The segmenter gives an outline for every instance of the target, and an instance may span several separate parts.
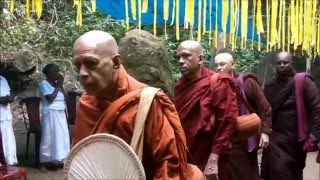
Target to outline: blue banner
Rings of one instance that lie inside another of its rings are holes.
[[[126,18],[125,4],[125,0],[96,0],[97,8],[99,11],[109,15],[116,19],[125,20]],[[209,0],[207,0],[206,17],[206,30],[209,30],[210,18],[209,12],[210,8],[212,9],[211,20],[212,30],[215,30],[216,21],[217,21],[218,31],[222,31],[222,0],[217,0],[218,8],[216,8],[216,0],[211,0],[211,7],[209,7]],[[146,13],[142,13],[141,17],[142,21],[142,24],[153,24],[154,10],[154,0],[148,0],[148,9]],[[165,22],[163,18],[164,13],[163,8],[164,4],[163,0],[157,0],[157,24],[164,24]],[[247,39],[253,39],[258,40],[257,36],[256,29],[253,24],[251,18],[249,18],[248,21]],[[180,0],[179,20],[179,24],[182,25],[184,24],[185,8],[186,2],[187,0]],[[128,6],[130,22],[134,23],[138,23],[138,0],[136,0],[136,20],[133,19],[131,8],[131,0],[128,0]],[[198,24],[198,13],[199,1],[195,1],[194,16],[194,27],[197,28]],[[173,0],[169,0],[169,20],[165,23],[170,24],[172,19]],[[237,33],[239,36],[241,33],[241,11],[238,16]],[[226,32],[230,32],[230,27],[229,23],[230,19],[230,2],[229,5],[229,14],[226,28]],[[202,10],[203,8],[203,0],[202,1]],[[261,37],[262,42],[264,37]],[[173,24],[175,26],[175,19]]]

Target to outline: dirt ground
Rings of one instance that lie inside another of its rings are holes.
[[[14,129],[16,138],[17,146],[17,150],[18,160],[19,166],[25,167],[27,170],[28,180],[61,180],[65,179],[64,174],[62,169],[55,171],[40,172],[39,169],[35,166],[34,139],[33,135],[30,136],[29,156],[27,160],[25,156],[26,148],[26,140],[27,134],[22,115],[21,110],[16,104],[12,104],[13,114],[14,119],[13,124]],[[307,159],[306,167],[304,170],[304,180],[320,180],[320,165],[315,162],[316,157],[317,153],[309,153]],[[261,151],[259,154],[261,155]]]

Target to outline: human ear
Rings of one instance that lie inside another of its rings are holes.
[[[115,69],[119,69],[121,64],[121,56],[118,54],[112,57],[113,64],[113,68]]]
[[[203,62],[203,60],[204,58],[202,54],[200,54],[199,57],[199,62],[197,63],[202,64]]]
[[[231,63],[232,67],[233,70],[235,68],[235,64],[233,60]]]

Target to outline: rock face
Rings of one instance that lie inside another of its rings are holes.
[[[7,48],[0,48],[0,69],[1,73],[9,82],[11,88],[16,94],[19,97],[38,96],[37,91],[38,85],[41,80],[45,79],[45,77],[42,73],[42,70],[47,63],[51,63],[50,60],[46,59],[35,54],[30,50],[27,49],[21,50],[11,47]],[[60,67],[61,71],[65,78],[64,85],[67,91],[84,92],[82,87],[77,79],[76,73],[72,66],[72,62],[68,59],[63,59],[52,63],[56,63]]]
[[[167,52],[164,41],[163,39],[156,37],[156,38],[150,33],[146,31],[135,29],[137,30],[132,30],[126,33],[125,37],[120,40],[119,47],[120,53],[122,58],[123,64],[128,73],[135,78],[141,82],[145,83],[151,86],[161,88],[165,93],[171,97],[173,97],[173,92],[174,84],[172,76],[172,72],[169,64]]]
[[[18,92],[23,89],[27,88],[30,84],[32,84],[33,79],[31,75],[36,71],[38,62],[38,59],[32,51],[27,49],[17,49],[13,47],[3,48],[2,46],[0,49],[0,68],[1,74],[5,77],[6,77],[10,84],[11,88],[14,92]]]
[[[0,59],[0,64],[3,66],[8,66],[15,70],[16,71],[21,72],[25,72],[33,68],[37,65],[38,61],[38,58],[33,54],[31,50],[26,50],[28,49],[22,50],[21,50],[11,47],[4,49],[1,48]]]

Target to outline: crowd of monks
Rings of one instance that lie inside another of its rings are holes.
[[[228,53],[218,54],[214,59],[215,70],[207,68],[204,64],[203,48],[199,42],[189,40],[181,42],[177,49],[177,61],[182,75],[175,85],[174,101],[161,91],[157,93],[152,103],[146,122],[145,128],[143,157],[142,162],[148,179],[188,179],[251,180],[301,180],[307,152],[317,151],[320,134],[320,104],[319,93],[311,77],[303,73],[301,84],[302,102],[296,100],[298,86],[295,78],[298,73],[294,71],[291,53],[281,52],[275,57],[276,67],[274,77],[267,83],[263,92],[257,77],[252,73],[240,74],[236,70],[232,55]],[[138,108],[141,91],[147,85],[136,80],[128,74],[122,65],[116,41],[110,34],[102,31],[89,31],[77,39],[73,48],[73,55],[74,63],[78,71],[80,81],[85,90],[85,94],[81,98],[77,111],[75,128],[72,142],[73,146],[85,137],[97,133],[110,133],[116,135],[130,144],[135,124],[134,120]],[[245,139],[241,138],[237,131],[237,116],[255,112],[260,117],[262,126],[259,134]],[[257,149],[264,149],[260,176],[257,158]],[[304,108],[304,119],[300,121],[298,107]],[[212,86],[211,77],[218,72],[216,86]],[[245,99],[251,107],[246,107],[240,99]]]

